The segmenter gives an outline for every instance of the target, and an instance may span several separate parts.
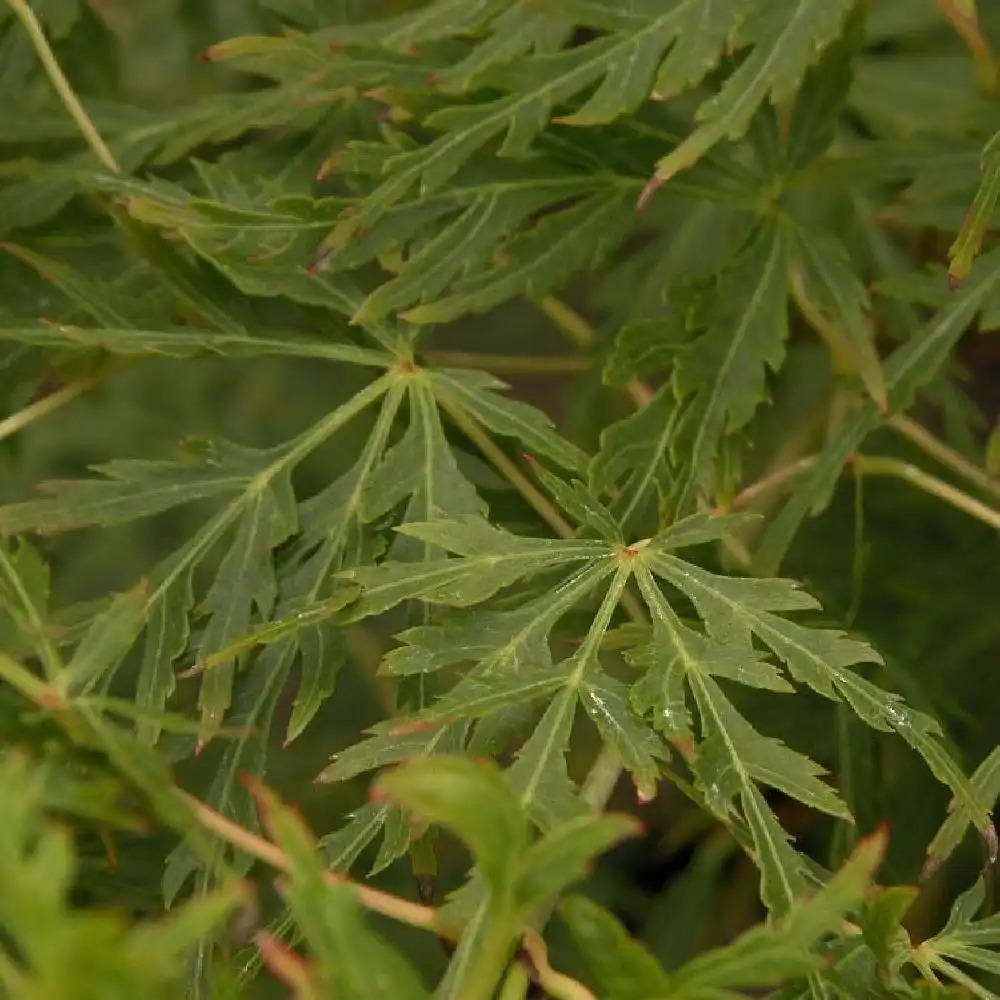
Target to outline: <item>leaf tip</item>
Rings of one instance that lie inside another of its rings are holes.
[[[654,174],[644,186],[636,202],[636,210],[637,214],[642,214],[650,201],[658,189],[665,183],[668,178]]]
[[[979,831],[986,847],[988,861],[990,865],[995,864],[1000,853],[1000,841],[998,841],[998,836],[996,827],[991,821]]]
[[[340,154],[335,152],[325,159],[320,166],[315,177],[315,181],[323,181],[332,174],[338,171],[340,166]]]
[[[943,863],[943,858],[935,854],[928,853],[926,857],[919,876],[919,882],[922,884],[926,882],[936,873]]]
[[[640,806],[645,806],[652,802],[657,796],[657,788],[656,784],[637,783],[636,788],[636,795],[637,801]]]

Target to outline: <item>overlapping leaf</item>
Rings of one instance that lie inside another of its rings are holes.
[[[678,350],[672,378],[641,410],[604,430],[600,451],[591,465],[591,485],[600,492],[618,487],[617,509],[627,525],[648,510],[652,500],[658,508],[657,523],[666,523],[668,513],[689,514],[700,492],[713,496],[720,487],[718,465],[724,439],[748,425],[766,392],[767,372],[778,368],[783,360],[787,333],[787,242],[779,226],[762,225],[710,288],[690,321],[702,332]],[[667,326],[667,335],[679,340],[672,326]]]
[[[464,607],[544,573],[558,570],[560,580],[544,598],[531,597],[498,610],[484,609],[447,624],[422,626],[401,634],[405,644],[388,656],[388,669],[401,673],[424,672],[466,663],[465,675],[433,705],[410,717],[407,725],[436,726],[458,719],[485,718],[518,705],[550,702],[539,726],[510,772],[534,818],[544,824],[572,812],[573,791],[562,760],[571,738],[576,698],[619,756],[644,796],[654,793],[663,746],[645,721],[667,738],[693,747],[693,769],[707,806],[724,819],[746,824],[763,877],[762,895],[770,908],[783,913],[809,885],[806,869],[761,793],[760,786],[774,787],[813,808],[847,819],[850,814],[817,765],[778,741],[758,733],[725,693],[725,684],[737,683],[785,694],[794,690],[781,671],[754,646],[755,639],[767,646],[792,679],[829,698],[844,700],[867,725],[899,734],[924,757],[933,773],[955,791],[957,808],[981,827],[987,822],[984,805],[944,749],[936,723],[872,684],[851,668],[879,658],[869,645],[834,631],[814,629],[789,620],[780,613],[816,608],[813,599],[781,580],[748,580],[719,576],[672,555],[673,547],[719,536],[727,524],[696,517],[697,522],[632,549],[616,543],[532,539],[509,535],[481,521],[410,523],[400,530],[441,546],[455,555],[417,564],[394,562],[348,574],[362,589],[353,615],[375,614],[411,597],[435,606]],[[644,673],[630,691],[600,664],[599,648],[630,575],[634,574],[653,621],[652,641],[629,656]],[[579,650],[554,664],[550,646],[558,621],[598,588],[605,591]],[[390,761],[400,744],[386,725],[368,743],[347,752],[352,772]],[[698,611],[703,632],[682,623],[656,577],[686,596]],[[541,788],[552,788],[555,797],[549,809],[539,801]],[[344,767],[343,755],[331,771]]]
[[[938,374],[953,348],[987,298],[1000,285],[1000,253],[993,251],[981,259],[969,280],[926,326],[887,358],[883,367],[890,407],[901,411],[911,405],[916,394]],[[767,527],[755,557],[755,569],[763,574],[775,573],[803,519],[825,508],[844,466],[863,441],[881,422],[883,417],[875,403],[867,404],[827,442],[817,460],[778,514]]]

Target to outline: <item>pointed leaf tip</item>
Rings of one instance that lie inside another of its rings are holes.
[[[639,196],[636,203],[636,214],[642,214],[650,200],[659,188],[665,183],[668,178],[659,176],[654,174],[646,183]]]
[[[988,823],[980,832],[986,847],[988,860],[990,865],[995,864],[1000,853],[1000,843],[998,839],[997,829],[993,823]]]

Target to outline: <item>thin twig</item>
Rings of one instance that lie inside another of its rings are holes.
[[[902,479],[908,482],[927,493],[976,518],[996,529],[1000,529],[1000,512],[984,504],[948,483],[933,476],[911,463],[899,459],[877,456],[855,455],[852,464],[856,474],[889,476]]]
[[[491,464],[508,480],[543,520],[562,538],[573,537],[573,529],[556,507],[528,478],[494,441],[487,431],[460,405],[441,393],[437,393],[438,403],[456,425],[479,449]]]
[[[556,1000],[596,1000],[595,995],[581,983],[553,969],[549,962],[545,942],[539,934],[529,930],[522,937],[522,947],[533,968],[534,978],[546,995]]]
[[[1000,499],[1000,481],[947,445],[917,422],[902,414],[898,414],[889,419],[888,426],[946,467],[992,495]]]
[[[772,471],[741,490],[732,500],[729,509],[738,510],[746,507],[762,495],[794,478],[799,474],[812,466],[816,462],[816,457],[810,455],[801,458],[793,462]]]
[[[360,904],[370,911],[417,928],[430,931],[440,938],[456,942],[459,932],[439,922],[438,910],[355,882],[337,872],[327,870],[322,874],[327,885],[347,885],[354,891]],[[245,828],[184,791],[177,789],[177,794],[186,803],[202,826],[228,843],[284,873],[292,873],[292,862],[280,847]],[[526,928],[521,939],[521,948],[531,961],[533,977],[550,996],[559,1000],[594,1000],[593,994],[582,984],[553,969],[549,963],[544,943],[536,931]]]
[[[20,21],[28,34],[39,59],[64,105],[96,157],[111,173],[121,173],[120,167],[77,97],[54,55],[39,21],[26,0],[5,0],[15,17]]]
[[[809,297],[801,268],[793,265],[789,270],[789,291],[798,310],[807,323],[818,333],[829,349],[835,372],[854,373],[859,376],[869,394],[883,413],[888,411],[887,392],[880,368],[876,366],[873,372],[866,372],[857,351],[844,330],[836,323],[830,320],[824,313]]]
[[[429,350],[423,353],[427,361],[439,366],[462,368],[475,368],[503,374],[546,375],[577,374],[591,369],[594,365],[588,357],[573,355],[558,355],[546,356],[486,354],[445,350]]]
[[[291,862],[279,846],[268,841],[221,814],[188,793],[178,790],[178,794],[187,804],[203,827],[239,849],[280,871],[288,873],[292,870]],[[437,912],[434,908],[412,902],[352,881],[337,872],[326,871],[323,876],[328,885],[347,884],[356,892],[359,901],[365,908],[409,925],[433,931],[440,936],[448,936],[447,930],[438,925]]]
[[[72,382],[34,402],[0,421],[0,441],[11,436],[35,421],[57,410],[94,386],[98,380],[92,376]]]
[[[597,343],[598,337],[596,332],[586,319],[560,300],[551,295],[532,301],[574,344],[583,349],[590,349]],[[637,379],[630,379],[626,385],[626,391],[636,407],[646,406],[656,394],[649,386]]]
[[[582,349],[589,349],[596,345],[598,338],[596,332],[588,322],[574,310],[557,298],[551,295],[540,299],[532,300],[541,311],[578,347]]]

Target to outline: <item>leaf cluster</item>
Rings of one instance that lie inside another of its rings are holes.
[[[154,108],[135,62],[153,16],[108,5],[5,0],[0,17],[0,84],[12,98],[0,115],[0,381],[11,404],[0,430],[7,481],[0,511],[0,721],[16,749],[0,758],[0,798],[16,803],[0,844],[12,888],[3,910],[3,981],[12,996],[67,996],[88,977],[98,996],[180,989],[238,996],[262,964],[297,996],[428,996],[465,998],[525,996],[529,983],[555,997],[896,997],[993,996],[996,935],[980,881],[934,927],[934,897],[898,884],[931,879],[976,836],[994,862],[998,762],[988,670],[997,642],[992,537],[1000,524],[994,394],[981,347],[1000,317],[1000,253],[989,235],[1000,187],[998,15],[973,3],[833,0],[432,0],[424,3],[248,1],[243,35],[219,42],[198,16],[170,22],[178,53],[212,40],[197,71],[166,60],[168,34],[148,50],[176,87]],[[166,924],[137,925],[68,902],[74,852],[43,818],[47,810],[130,838],[150,821],[173,838],[161,875]],[[660,893],[647,931],[629,930],[590,894],[568,895],[596,858],[636,830],[608,801],[645,814],[685,872]],[[284,872],[240,967],[222,923],[248,896],[235,880],[260,862]],[[361,917],[365,906],[437,934],[451,951],[447,964],[417,963]],[[310,801],[320,840],[261,781],[268,773],[283,794]],[[425,907],[370,886],[413,873]],[[738,915],[726,934],[696,930],[729,902]],[[95,38],[118,58],[90,73]],[[726,896],[730,868],[753,888]],[[366,871],[364,885],[328,874]]]

